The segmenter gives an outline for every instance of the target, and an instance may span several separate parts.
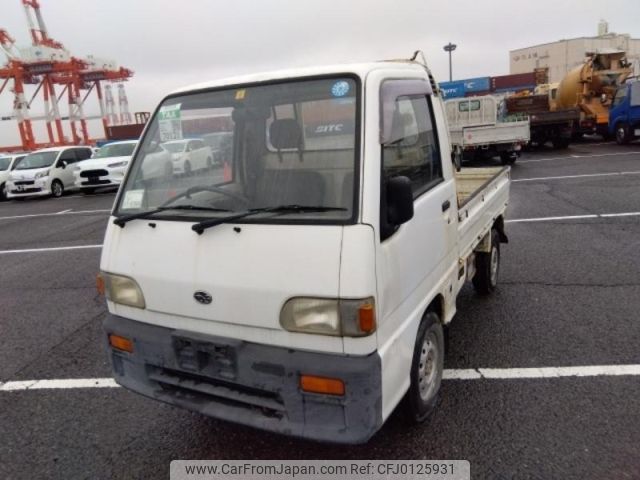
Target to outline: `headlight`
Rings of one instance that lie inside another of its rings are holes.
[[[78,172],[82,170],[82,167],[75,165],[77,166],[74,166],[73,170],[74,172]]]
[[[35,174],[34,178],[36,179],[43,178],[49,176],[50,172],[50,170],[45,170],[47,171],[40,172]]]
[[[136,281],[129,277],[102,272],[101,275],[104,285],[105,295],[107,299],[115,303],[140,308],[145,308],[146,304],[141,290]]]
[[[111,163],[113,164],[108,164],[108,168],[116,168],[123,167],[127,166],[128,162],[129,161],[120,161],[122,162]]]
[[[288,300],[281,310],[280,319],[281,326],[287,331],[338,336],[356,337],[370,335],[376,330],[375,307],[373,298],[351,300],[347,299],[330,299],[298,297]]]

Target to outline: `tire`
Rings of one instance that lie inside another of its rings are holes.
[[[503,165],[514,165],[518,157],[516,152],[502,152],[500,155],[501,161]]]
[[[564,149],[568,148],[570,144],[570,140],[568,139],[561,138],[557,138],[551,141],[554,149]]]
[[[620,145],[624,145],[629,143],[631,139],[630,138],[628,126],[624,123],[618,123],[616,126],[615,136],[616,142]]]
[[[183,168],[184,175],[186,176],[190,176],[192,173],[192,169],[191,164],[189,161],[185,161]]]
[[[411,385],[403,401],[403,410],[410,423],[420,423],[427,419],[434,410],[438,401],[443,372],[445,350],[444,345],[444,336],[443,327],[438,316],[435,312],[427,312],[420,325],[416,338],[410,374]]]
[[[496,230],[492,230],[491,237],[491,250],[489,253],[483,252],[476,253],[475,263],[476,271],[472,281],[476,292],[482,295],[489,295],[495,290],[497,286],[500,262],[500,241],[499,236]]]
[[[53,180],[51,186],[51,195],[55,198],[61,198],[64,192],[64,187],[62,183],[58,180]]]
[[[3,201],[7,199],[6,190],[6,183],[4,183],[0,185],[0,201]]]

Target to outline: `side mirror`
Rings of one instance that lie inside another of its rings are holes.
[[[396,226],[403,224],[413,218],[414,214],[414,201],[410,178],[403,176],[397,176],[389,179],[387,183],[387,218],[389,223]]]
[[[62,169],[66,169],[67,165],[67,161],[65,160],[60,161],[60,164],[59,164]]]

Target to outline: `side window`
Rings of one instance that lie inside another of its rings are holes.
[[[397,96],[391,118],[384,121],[391,121],[390,137],[382,145],[382,157],[383,180],[398,176],[407,176],[411,181],[414,199],[433,187],[443,179],[442,162],[434,129],[431,108],[426,95]]]
[[[631,92],[630,104],[633,108],[634,107],[640,106],[640,81],[634,81],[636,82],[632,83],[630,88]]]
[[[69,164],[76,162],[76,156],[74,152],[74,149],[68,149],[63,152],[60,156],[56,165],[58,166],[62,166],[63,161]]]
[[[90,158],[92,154],[91,150],[87,148],[83,148],[79,149],[76,149],[76,156],[78,160],[78,161],[85,160]]]
[[[613,105],[614,107],[619,105],[623,103],[626,97],[627,90],[627,86],[622,86],[624,87],[619,88],[615,95]]]

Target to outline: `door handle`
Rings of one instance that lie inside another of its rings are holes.
[[[450,208],[451,204],[449,200],[446,200],[442,205],[442,212],[446,212]]]

